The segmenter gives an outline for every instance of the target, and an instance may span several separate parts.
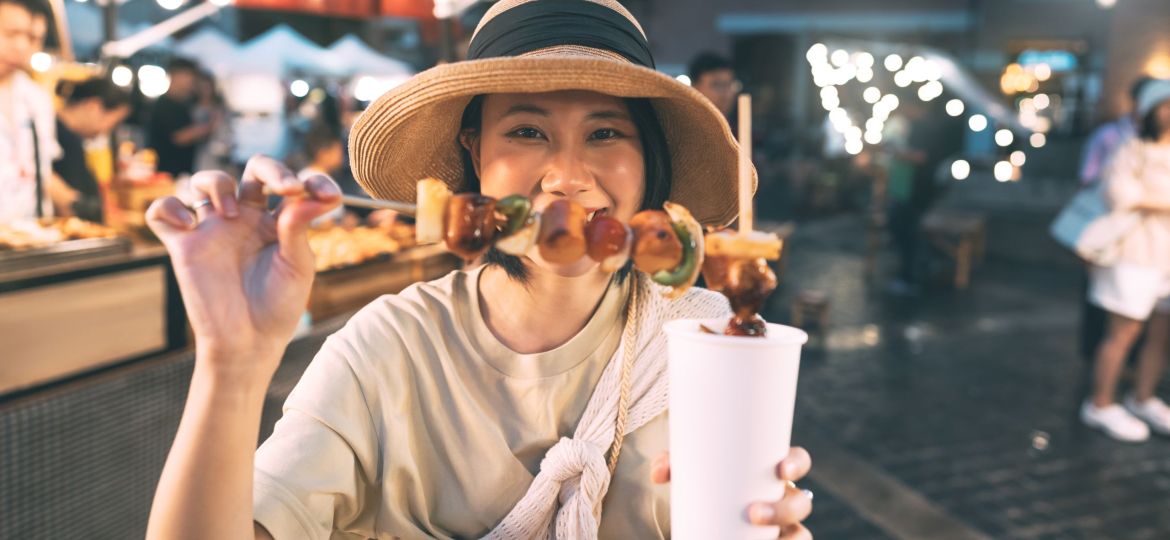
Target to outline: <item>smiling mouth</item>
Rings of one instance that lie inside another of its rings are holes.
[[[591,221],[597,216],[602,216],[608,214],[608,208],[586,208],[587,216],[587,221]]]

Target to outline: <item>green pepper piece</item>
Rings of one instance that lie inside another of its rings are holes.
[[[695,256],[696,242],[683,223],[673,221],[672,226],[683,246],[682,261],[674,270],[664,270],[654,273],[650,278],[655,282],[665,286],[676,287],[688,282],[695,271],[697,260]]]
[[[501,235],[505,237],[512,235],[520,231],[526,224],[531,213],[532,205],[531,201],[527,198],[519,195],[510,195],[498,201],[496,207],[496,211],[505,217],[506,221],[500,231]]]

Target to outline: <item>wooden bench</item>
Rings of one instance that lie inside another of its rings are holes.
[[[986,246],[986,221],[983,216],[975,213],[946,210],[930,212],[923,220],[923,232],[927,239],[937,248],[955,261],[954,287],[959,290],[965,290],[970,283],[973,266],[984,259]]]

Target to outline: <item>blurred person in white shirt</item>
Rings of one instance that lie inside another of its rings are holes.
[[[55,122],[52,101],[48,93],[33,81],[24,70],[33,54],[41,50],[47,28],[48,7],[38,0],[0,0],[0,223],[53,215],[50,180],[52,161],[59,152],[56,141]]]

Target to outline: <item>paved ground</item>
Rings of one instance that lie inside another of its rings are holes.
[[[1170,538],[1170,440],[1161,437],[1143,445],[1121,445],[1083,428],[1074,416],[1085,381],[1085,363],[1076,355],[1075,336],[1079,307],[1079,276],[1066,265],[1029,265],[991,260],[976,272],[973,287],[961,293],[939,285],[918,298],[902,299],[886,296],[881,278],[869,283],[863,278],[861,221],[845,218],[804,225],[793,240],[783,287],[766,313],[770,320],[786,321],[793,296],[801,289],[825,290],[831,297],[831,326],[820,347],[807,350],[802,366],[794,441],[830,458],[820,461],[810,487],[817,492],[817,510],[809,525],[819,539],[889,538],[1132,539]],[[917,525],[928,522],[941,528],[925,529]]]

